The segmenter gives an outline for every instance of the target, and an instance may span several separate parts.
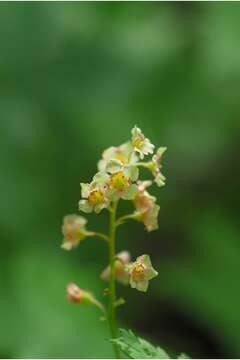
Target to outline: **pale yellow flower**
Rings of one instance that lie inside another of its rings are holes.
[[[154,203],[155,204],[152,204],[147,211],[143,212],[141,216],[141,220],[144,224],[148,232],[158,229],[158,213],[159,215],[160,206]]]
[[[99,172],[94,176],[93,180],[90,184],[86,183],[81,183],[81,194],[82,198],[84,198],[79,201],[79,210],[84,212],[87,213],[94,211],[98,213],[103,209],[108,207],[109,205],[109,200],[106,196],[106,192],[108,188],[107,181],[109,180],[109,176],[103,172]]]
[[[137,167],[133,165],[129,165],[123,166],[119,160],[110,160],[106,166],[106,170],[109,174],[108,188],[106,192],[106,196],[112,201],[116,201],[120,198],[127,200],[132,200],[135,196],[137,192],[137,185],[132,183],[137,180],[139,172]]]
[[[120,161],[122,165],[133,164],[137,162],[138,158],[136,154],[134,153],[132,143],[128,142],[117,147],[113,146],[103,151],[102,158],[98,163],[98,168],[101,172],[106,170],[107,163],[111,160],[116,160]]]
[[[146,189],[148,187],[153,183],[150,181],[138,181],[137,185],[138,187],[138,191],[134,199],[134,204],[137,210],[141,212],[144,212],[148,210],[153,204],[156,200],[156,198],[155,197],[150,195]]]
[[[129,264],[130,260],[130,253],[127,251],[123,251],[116,255],[115,266],[115,274],[116,280],[124,285],[127,285],[129,282],[129,278],[128,271],[126,265]],[[110,271],[110,266],[109,265],[101,274],[100,276],[102,280],[109,281],[111,269]]]
[[[137,211],[136,212],[136,218],[144,224],[148,232],[158,229],[158,215],[160,208],[160,206],[156,204],[156,197],[150,195],[146,188],[150,186],[151,185],[151,181],[139,181],[138,184],[138,191],[133,201]]]
[[[130,284],[132,288],[135,288],[140,291],[146,292],[148,288],[149,282],[149,281],[158,275],[158,273],[152,266],[150,258],[148,255],[143,255],[139,257],[138,257],[136,261],[129,266],[129,268]]]
[[[159,187],[164,186],[166,178],[165,177],[161,172],[160,170],[162,166],[161,163],[162,156],[167,149],[166,147],[161,147],[157,150],[156,154],[153,155],[152,160],[149,164],[149,168],[155,178],[155,180],[154,180]]]
[[[133,146],[135,151],[140,154],[140,158],[143,159],[144,157],[144,155],[152,154],[155,147],[150,141],[149,139],[145,137],[141,130],[137,127],[135,126],[132,130],[132,144]]]
[[[88,236],[88,232],[85,227],[87,221],[84,217],[73,214],[72,215],[68,215],[64,217],[63,221],[62,230],[64,237],[63,242],[61,247],[66,250],[70,250],[78,245],[79,242],[87,236]]]

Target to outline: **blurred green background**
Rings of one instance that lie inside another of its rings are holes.
[[[141,224],[130,223],[118,232],[118,249],[128,248],[134,257],[142,253],[152,253],[153,263],[159,272],[159,277],[153,281],[147,294],[119,287],[119,291],[127,300],[127,305],[119,309],[122,327],[130,328],[174,354],[184,351],[192,357],[240,357],[240,290],[239,285],[240,263],[239,193],[240,175],[239,165],[240,103],[239,97],[240,79],[240,3],[220,2],[84,3],[12,3],[0,3],[0,112],[1,195],[0,210],[1,250],[0,293],[0,357],[112,357],[112,351],[107,341],[109,335],[105,324],[100,323],[98,311],[90,307],[76,306],[66,303],[65,288],[68,281],[76,281],[82,288],[93,289],[99,297],[104,287],[98,276],[107,263],[106,245],[97,239],[85,240],[76,251],[66,252],[60,249],[62,217],[67,213],[77,212],[77,204],[80,197],[79,181],[87,182],[96,171],[96,164],[104,148],[127,141],[132,127],[137,124],[155,144],[169,147],[164,162],[163,172],[167,177],[167,187],[155,190],[161,206],[159,231],[148,234]],[[107,215],[104,211],[100,216],[89,216],[89,227],[103,230],[107,223]]]

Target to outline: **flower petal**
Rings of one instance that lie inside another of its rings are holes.
[[[139,128],[135,125],[133,129],[131,130],[132,136],[133,139],[137,137],[142,135],[142,132],[140,128]]]
[[[105,184],[108,180],[109,179],[109,175],[105,173],[107,172],[104,171],[99,171],[98,174],[97,172],[93,178],[93,182],[97,184],[101,185]]]
[[[106,161],[104,159],[100,159],[98,162],[97,167],[99,171],[104,171],[106,166]]]
[[[116,190],[112,188],[108,188],[110,189],[107,189],[105,195],[109,201],[115,201],[119,199],[121,194],[116,191]]]
[[[144,214],[143,212],[143,217],[142,217],[144,225],[145,225],[148,232],[158,229],[158,215],[160,208],[160,206],[156,204],[153,204]]]
[[[154,180],[159,187],[161,187],[165,185],[165,180],[166,180],[165,176],[161,173],[159,172],[155,178],[155,180]]]
[[[167,150],[167,147],[159,147],[157,151],[157,156],[160,157],[164,154],[163,153]]]
[[[79,210],[85,212],[85,213],[89,213],[92,212],[93,208],[92,207],[89,203],[88,200],[84,199],[83,199],[79,201]]]
[[[115,173],[121,170],[122,166],[122,162],[121,161],[116,159],[112,159],[111,161],[110,159],[106,166],[106,171],[111,174]]]
[[[81,189],[81,196],[84,198],[88,198],[90,191],[90,184],[86,183],[80,183]]]
[[[152,154],[154,150],[155,146],[151,143],[149,139],[145,138],[144,143],[144,145],[142,149],[143,154],[148,155],[148,154]]]
[[[102,155],[102,156],[104,160],[108,160],[112,158],[114,158],[116,151],[117,148],[113,146],[110,147],[105,150],[104,151]]]
[[[130,277],[129,281],[130,285],[132,288],[136,288],[137,287],[137,283]]]
[[[148,288],[148,284],[149,284],[148,280],[144,280],[144,281],[136,283],[136,289],[143,292],[146,292]]]
[[[69,251],[73,248],[73,244],[70,242],[63,242],[61,246],[62,249]]]
[[[138,188],[136,184],[134,184],[130,185],[126,190],[125,189],[121,195],[121,197],[125,200],[133,200],[135,197],[138,191]]]
[[[149,255],[144,254],[144,255],[139,256],[137,259],[137,261],[143,263],[147,268],[152,266],[151,261]]]
[[[149,280],[151,280],[152,279],[158,275],[158,272],[151,267],[151,268],[146,270],[146,275],[148,279]]]
[[[139,170],[137,166],[129,165],[128,165],[124,167],[124,172],[126,175],[127,176],[134,182],[138,179],[139,174]]]
[[[96,205],[94,208],[95,213],[97,214],[101,212],[101,209],[102,211],[105,207],[106,209],[106,204],[105,203],[101,203],[103,204]]]

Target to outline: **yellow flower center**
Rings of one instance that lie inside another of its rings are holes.
[[[129,181],[128,179],[122,171],[121,171],[112,175],[110,179],[110,185],[115,189],[118,191],[122,191],[128,187],[129,185]]]
[[[136,137],[132,142],[133,146],[140,150],[141,150],[144,144],[144,137],[138,136],[140,137]]]
[[[126,164],[127,160],[126,156],[122,155],[124,154],[118,153],[115,155],[115,159],[120,161],[123,163],[121,164]]]
[[[88,198],[88,202],[89,200],[90,205],[94,206],[98,205],[102,203],[104,199],[103,193],[99,190],[95,190],[91,192]]]
[[[145,276],[145,266],[142,264],[137,264],[133,267],[132,272],[132,274],[131,274],[134,281],[136,282],[140,282],[144,280]]]

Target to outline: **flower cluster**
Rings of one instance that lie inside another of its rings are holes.
[[[143,223],[148,232],[158,229],[158,216],[160,207],[157,203],[156,197],[150,194],[149,189],[154,182],[160,187],[164,185],[166,179],[161,172],[162,164],[162,156],[166,150],[166,147],[160,147],[154,153],[155,147],[139,128],[135,126],[131,132],[131,138],[128,142],[124,143],[119,146],[112,146],[104,151],[97,165],[98,171],[89,183],[81,183],[81,198],[79,202],[79,210],[85,213],[89,213],[94,212],[98,214],[104,209],[108,210],[112,215],[114,207],[120,199],[131,201],[133,208],[133,212],[118,219],[114,219],[113,225],[115,228],[129,219],[134,219]],[[149,280],[157,276],[157,272],[153,269],[149,255],[144,255],[137,257],[136,261],[132,262],[128,251],[123,251],[116,255],[114,259],[101,274],[101,279],[109,282],[113,272],[114,279],[125,285],[129,285],[133,288],[145,292],[148,287]],[[64,218],[62,227],[63,237],[62,249],[70,250],[78,245],[81,240],[87,237],[98,235],[109,242],[114,241],[110,236],[86,230],[87,220],[81,216],[75,215],[69,215]],[[70,284],[67,289],[68,297],[70,301],[79,303],[84,302],[94,302],[92,295],[80,289],[74,284]],[[151,179],[145,180],[141,180],[141,168],[147,169],[150,173]],[[150,159],[144,160],[149,155]]]
[[[132,200],[139,214],[139,220],[140,218],[149,232],[157,228],[157,221],[158,214],[160,207],[156,203],[156,198],[150,195],[145,189],[153,184],[151,181],[137,181],[139,177],[139,168],[144,167],[150,170],[157,185],[162,187],[165,183],[165,178],[160,170],[162,166],[161,163],[162,154],[166,151],[166,147],[160,147],[149,162],[139,162],[139,156],[142,160],[146,155],[152,154],[155,147],[144,135],[140,129],[135,126],[132,130],[132,140],[117,147],[111,147],[105,150],[102,155],[102,159],[98,163],[98,168],[99,172],[94,176],[90,184],[81,183],[81,192],[82,198],[79,202],[79,210],[88,213],[94,211],[98,213],[103,209],[109,207],[112,201],[116,201],[120,198],[126,200]]]

